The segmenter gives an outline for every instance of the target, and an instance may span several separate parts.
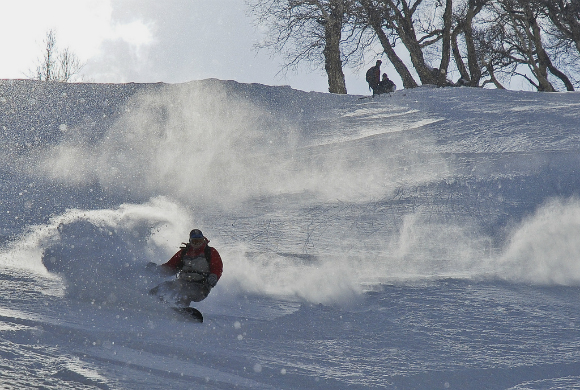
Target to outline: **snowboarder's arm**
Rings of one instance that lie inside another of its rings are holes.
[[[169,273],[173,273],[177,272],[181,259],[181,250],[180,250],[169,260],[165,263],[160,266],[161,269]]]
[[[211,248],[210,274],[211,273],[216,275],[218,280],[219,280],[222,274],[223,270],[223,264],[221,258],[221,257],[218,252],[215,248]]]

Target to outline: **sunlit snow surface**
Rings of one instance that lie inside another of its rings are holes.
[[[580,389],[580,104],[578,93],[546,94],[462,88],[404,90],[374,99],[296,91],[283,87],[210,80],[175,85],[153,84],[60,84],[3,80],[0,89],[0,388],[143,389],[345,389]],[[202,230],[224,259],[224,276],[206,300],[196,305],[206,316],[203,325],[190,322],[147,295],[148,290],[165,278],[145,272],[146,262],[165,263],[194,226]]]

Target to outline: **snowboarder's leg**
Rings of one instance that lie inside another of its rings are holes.
[[[196,309],[188,306],[193,302],[197,302],[201,301],[207,297],[210,291],[210,287],[202,283],[186,282],[178,280],[164,282],[150,290],[149,294],[158,296],[160,300],[176,306],[172,308],[177,312],[191,317],[196,321],[203,322],[203,315]]]
[[[152,295],[157,296],[160,300],[168,302],[173,301],[175,297],[179,290],[179,285],[174,281],[166,281],[151,289],[148,294]]]
[[[187,307],[192,302],[199,302],[205,299],[208,295],[210,291],[210,287],[203,283],[187,282],[185,283],[181,283],[177,298],[177,302],[182,306]]]
[[[201,301],[207,297],[211,289],[206,285],[202,283],[189,282],[187,283],[182,283],[178,294],[176,297],[176,304],[181,307],[175,310],[192,317],[194,321],[203,322],[203,315],[199,310],[188,306],[193,302],[197,302]]]
[[[167,290],[166,289],[166,285],[172,282],[163,282],[150,290],[149,293],[151,295],[157,295],[161,293],[161,291]]]

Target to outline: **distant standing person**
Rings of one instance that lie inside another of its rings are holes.
[[[380,83],[381,73],[380,67],[382,63],[382,61],[377,59],[376,64],[376,65],[367,70],[366,75],[366,80],[369,85],[369,88],[373,91],[373,95],[377,94],[377,89]]]

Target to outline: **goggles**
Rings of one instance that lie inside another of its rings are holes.
[[[205,241],[205,239],[203,238],[191,238],[189,241],[192,245],[197,246],[198,246],[202,245]]]

